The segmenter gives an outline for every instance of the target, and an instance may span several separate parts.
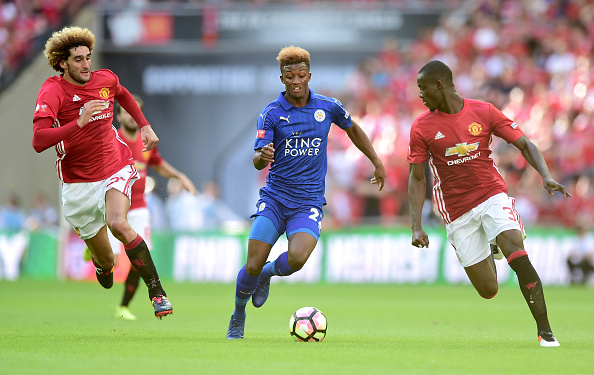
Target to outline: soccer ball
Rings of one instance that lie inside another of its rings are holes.
[[[318,309],[314,307],[303,307],[296,311],[291,317],[289,323],[289,328],[290,334],[294,337],[296,341],[301,341],[318,342],[323,340],[326,334],[327,326],[327,320],[324,314]]]

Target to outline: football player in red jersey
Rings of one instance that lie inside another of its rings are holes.
[[[145,197],[145,191],[147,171],[149,166],[162,177],[179,179],[182,187],[194,195],[198,194],[196,187],[186,175],[169,164],[160,154],[157,146],[150,150],[143,152],[143,143],[140,130],[135,120],[121,105],[116,104],[116,117],[121,126],[118,130],[118,135],[130,148],[140,179],[133,184],[131,191],[131,203],[128,215],[128,220],[133,229],[142,235],[151,249],[152,245],[151,236],[150,215]],[[124,284],[124,292],[121,303],[116,309],[116,317],[128,320],[136,320],[135,316],[129,311],[128,306],[139,284],[140,275],[132,264]],[[116,265],[122,244],[109,232],[108,234],[115,256]],[[141,110],[143,109],[143,100],[136,95],[132,95]]]
[[[114,99],[128,110],[141,128],[144,149],[148,151],[155,147],[159,140],[128,90],[119,83],[119,78],[107,69],[91,71],[91,55],[96,39],[90,30],[77,27],[66,27],[53,33],[46,43],[44,52],[50,66],[60,74],[47,79],[41,88],[37,98],[33,120],[33,147],[39,153],[54,145],[57,153],[56,169],[62,184],[62,200],[64,217],[70,223],[92,252],[98,281],[105,288],[112,288],[114,255],[108,239],[107,228],[123,243],[131,263],[136,267],[147,286],[156,317],[161,318],[172,313],[172,307],[163,289],[146,243],[127,221],[132,184],[139,178],[130,150],[117,134],[112,124]]]
[[[562,185],[553,179],[539,149],[525,136],[516,123],[508,118],[490,103],[464,98],[455,90],[451,69],[441,61],[431,61],[420,70],[417,77],[417,84],[420,90],[420,97],[429,110],[417,117],[411,128],[408,161],[410,165],[409,185],[408,192],[413,246],[428,247],[429,241],[427,234],[422,229],[421,216],[426,191],[425,166],[427,161],[434,177],[433,200],[446,225],[447,236],[470,280],[481,297],[489,299],[498,293],[498,284],[490,246],[498,246],[517,276],[520,288],[536,322],[539,342],[542,347],[554,347],[559,345],[550,328],[542,285],[539,277],[524,249],[524,229],[512,198],[507,195],[507,186],[492,160],[490,146],[493,135],[500,137],[517,147],[528,162],[542,176],[544,188],[551,194],[559,190],[566,198],[571,196]]]

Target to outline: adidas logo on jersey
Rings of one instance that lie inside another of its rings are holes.
[[[442,134],[442,133],[438,131],[438,132],[435,137],[435,140],[441,139],[446,137]]]
[[[81,98],[76,95],[74,95],[72,101],[75,102],[81,100]]]

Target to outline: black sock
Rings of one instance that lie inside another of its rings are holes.
[[[149,249],[144,240],[138,235],[136,239],[130,243],[124,245],[126,253],[130,260],[131,265],[136,268],[138,272],[147,286],[149,293],[149,298],[151,299],[159,294],[166,295],[161,285],[157,271],[152,259]]]
[[[125,281],[124,288],[124,292],[122,300],[121,306],[125,306],[127,307],[135,294],[137,288],[139,284],[140,276],[139,272],[131,265],[129,272]]]
[[[517,251],[508,257],[508,262],[510,266],[516,273],[520,288],[523,295],[537,324],[537,328],[538,332],[544,331],[551,332],[551,330],[547,315],[546,305],[541,281],[536,271],[530,261],[525,251]]]

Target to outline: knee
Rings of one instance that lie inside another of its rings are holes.
[[[245,265],[245,269],[249,276],[256,276],[260,275],[261,271],[262,271],[263,265],[253,261],[248,260]]]
[[[112,233],[117,239],[122,240],[125,236],[125,234],[129,228],[129,224],[125,218],[117,216],[117,217],[110,218],[106,221],[109,228]]]
[[[309,256],[309,254],[304,255],[304,254],[299,253],[293,254],[289,253],[288,260],[289,265],[293,270],[298,271],[304,266]]]

